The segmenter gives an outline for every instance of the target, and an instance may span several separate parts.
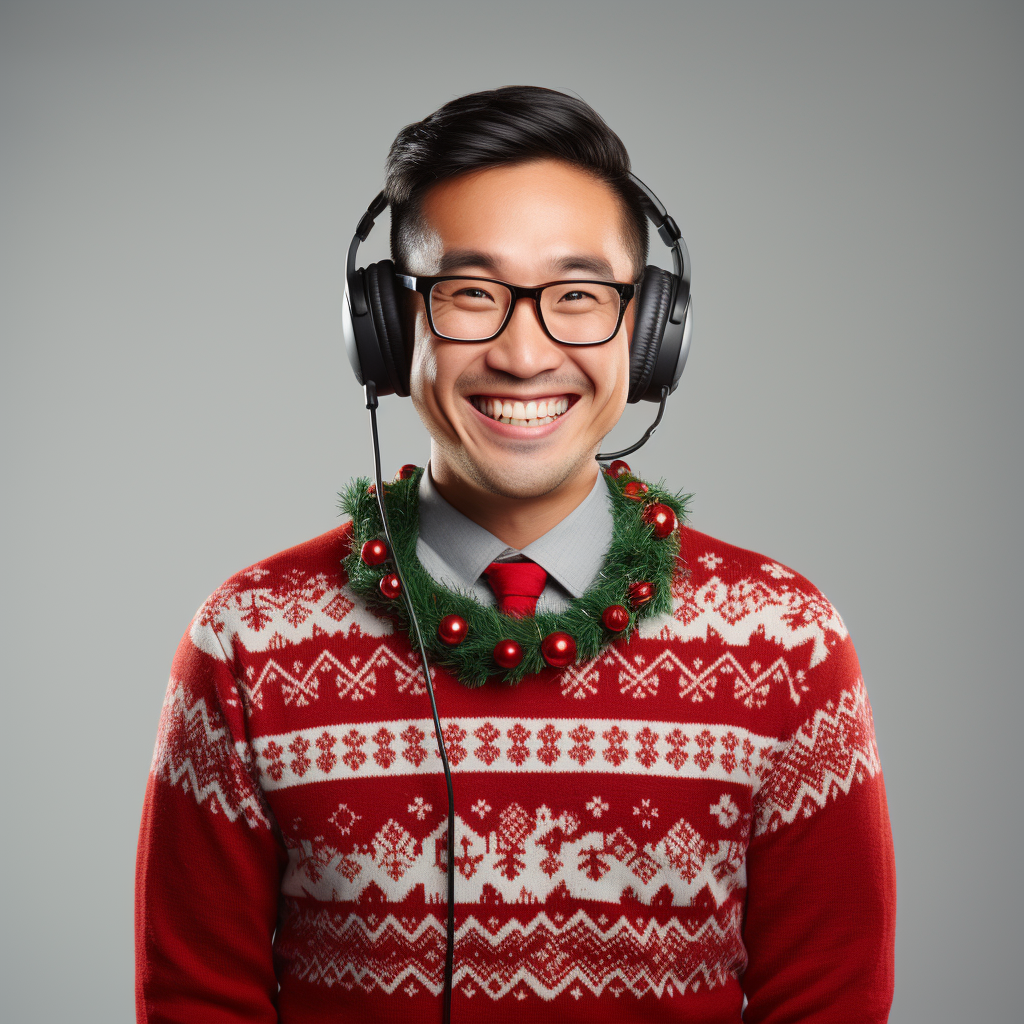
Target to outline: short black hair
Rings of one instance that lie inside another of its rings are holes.
[[[423,197],[434,184],[468,172],[544,158],[560,159],[591,173],[611,187],[623,206],[625,241],[634,265],[634,280],[640,281],[647,259],[649,233],[640,191],[629,177],[630,159],[622,141],[593,108],[579,98],[538,86],[508,86],[461,96],[449,102],[424,119],[403,128],[396,137],[387,157],[385,192],[391,211],[391,254],[399,270],[405,270],[409,233],[419,222]]]

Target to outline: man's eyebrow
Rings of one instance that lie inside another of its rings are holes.
[[[498,263],[489,255],[480,251],[464,249],[453,249],[445,252],[441,257],[438,264],[438,273],[444,275],[464,268],[479,268],[491,273],[498,273]]]
[[[614,280],[614,273],[610,263],[606,260],[600,257],[578,254],[561,257],[553,263],[554,268],[557,273],[583,272],[598,275],[604,279]]]
[[[454,249],[445,252],[441,257],[438,264],[438,273],[443,275],[470,268],[478,268],[492,274],[499,274],[499,263],[491,256],[481,251],[462,249]],[[580,273],[593,274],[608,280],[614,279],[614,273],[610,263],[604,258],[582,254],[570,254],[552,261],[551,265],[553,274]]]

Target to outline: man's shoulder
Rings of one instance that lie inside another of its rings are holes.
[[[214,594],[239,593],[271,589],[292,588],[297,580],[317,579],[326,584],[336,582],[343,585],[346,578],[342,561],[351,552],[352,524],[347,522],[340,526],[308,540],[261,559],[232,575],[217,590]]]
[[[820,593],[809,580],[792,567],[762,553],[732,544],[686,525],[680,532],[680,558],[692,575],[703,574],[712,574],[724,579],[762,578],[775,583],[784,589],[794,586]]]
[[[238,644],[247,651],[270,650],[322,636],[358,630],[380,636],[391,632],[391,623],[372,614],[349,588],[343,561],[351,553],[352,535],[351,523],[346,523],[323,534],[261,560],[234,574],[214,591],[198,611],[189,629],[193,644],[215,657],[231,659]]]
[[[754,640],[767,640],[784,652],[802,652],[810,669],[824,661],[831,651],[848,640],[848,632],[838,612],[818,588],[803,575],[782,562],[755,551],[736,546],[687,526],[680,532],[680,570],[673,585],[673,607],[669,615],[652,620],[641,632],[686,640],[715,636],[729,646],[749,647]]]

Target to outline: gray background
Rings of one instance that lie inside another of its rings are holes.
[[[1020,658],[1011,654],[1021,621],[1022,131],[1024,12],[1020,3],[479,3],[139,3],[4,3],[0,11],[3,405],[3,938],[0,1010],[7,1021],[129,1022],[132,1018],[132,882],[138,819],[170,657],[196,606],[233,570],[336,525],[335,493],[349,476],[369,471],[368,429],[339,339],[342,264],[354,222],[380,185],[384,155],[395,131],[461,92],[522,81],[578,92],[623,136],[637,168],[681,223],[693,254],[696,327],[692,358],[660,432],[632,465],[695,492],[694,525],[793,565],[817,583],[840,609],[855,639],[873,703],[896,841],[899,895],[895,1022],[1021,1021],[1013,984],[1021,968]],[[382,403],[385,473],[428,450],[409,402]],[[630,409],[609,443],[632,441],[654,408]],[[384,231],[371,238],[367,259],[384,256]]]

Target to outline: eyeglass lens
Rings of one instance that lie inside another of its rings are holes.
[[[539,309],[542,322],[557,341],[568,344],[592,344],[606,341],[615,333],[619,320],[621,298],[618,291],[606,285],[588,282],[567,282],[546,286],[541,293]],[[430,294],[430,309],[435,331],[446,338],[469,341],[489,339],[499,331],[507,316],[512,299],[512,292],[502,284],[486,280],[459,279],[442,281],[433,285]]]

